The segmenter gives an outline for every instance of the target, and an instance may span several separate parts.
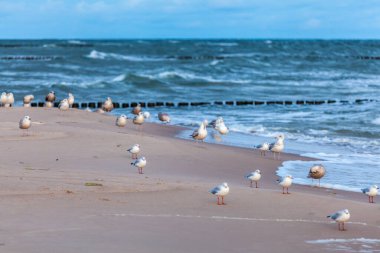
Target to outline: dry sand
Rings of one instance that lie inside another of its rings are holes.
[[[181,129],[177,127],[145,123],[140,133],[130,120],[125,128],[115,127],[115,117],[76,110],[62,112],[56,109],[38,108],[0,108],[0,155],[0,204],[0,252],[192,252],[324,252],[332,250],[380,250],[380,243],[355,241],[339,243],[319,244],[306,242],[321,239],[343,239],[364,238],[380,239],[380,204],[368,204],[366,196],[361,194],[303,186],[291,186],[289,195],[283,195],[275,180],[275,172],[283,160],[306,159],[290,154],[284,154],[281,161],[269,157],[261,157],[259,153],[252,150],[178,139],[172,137]],[[126,150],[135,143],[139,143],[148,162],[143,175],[139,175],[136,168],[130,165],[131,157]],[[346,225],[348,231],[339,232],[337,226],[326,218],[327,214],[347,207],[351,212],[351,222]],[[225,206],[217,206],[215,197],[208,193],[209,189],[225,180],[231,187]],[[242,177],[247,173],[259,168],[263,174],[259,189],[249,188],[249,183]],[[18,121],[25,115],[31,116],[33,123],[28,136],[22,136],[22,130],[18,129]],[[85,183],[97,183],[103,186],[85,186]]]

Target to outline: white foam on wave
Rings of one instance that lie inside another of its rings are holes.
[[[330,239],[321,239],[305,241],[308,243],[315,244],[321,244],[340,243],[353,243],[358,242],[363,243],[376,244],[380,243],[380,239],[363,238],[363,237],[361,238],[342,239],[341,238],[337,239],[332,238]]]
[[[118,76],[111,80],[114,82],[119,82],[124,81],[127,77],[127,75],[126,74],[122,74]]]
[[[206,81],[212,83],[233,83],[242,84],[251,82],[250,80],[234,79],[227,79],[229,78],[223,79],[217,79],[210,76],[197,75],[192,73],[176,70],[178,71],[166,71],[160,72],[156,74],[142,74],[140,75],[151,79],[155,79],[159,78],[164,79],[174,78],[178,77],[187,80],[201,80]]]
[[[380,117],[377,118],[372,121],[372,124],[379,125],[380,125]]]
[[[87,55],[86,56],[87,58],[104,60],[107,59],[122,60],[139,62],[148,61],[158,61],[161,59],[157,58],[153,58],[125,55],[113,53],[107,53],[95,50],[93,50]]]

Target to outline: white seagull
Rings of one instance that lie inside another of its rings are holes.
[[[269,150],[273,152],[274,156],[274,158],[276,158],[276,154],[277,152],[277,157],[279,160],[280,154],[284,149],[284,138],[285,138],[283,134],[279,134],[281,135],[276,136],[276,142],[270,144]]]
[[[251,172],[244,177],[248,179],[249,181],[250,179],[250,187],[252,187],[253,181],[255,182],[256,186],[257,189],[258,187],[258,182],[261,178],[261,172],[260,170],[256,170],[253,172]]]
[[[124,114],[122,114],[116,118],[116,126],[121,127],[122,127],[126,126],[127,122],[127,116]]]
[[[224,196],[226,196],[229,192],[229,187],[227,183],[225,182],[215,187],[208,192],[212,193],[212,194],[217,196],[217,204],[220,205],[225,205],[224,200]],[[220,197],[222,200],[221,204],[220,202]]]
[[[288,190],[289,188],[292,184],[293,177],[290,175],[288,175],[276,181],[280,183],[278,184],[281,185],[283,189],[283,192],[281,193],[285,194],[290,194]],[[285,187],[287,190],[287,192],[285,193]]]
[[[192,133],[191,137],[195,140],[199,140],[203,141],[207,136],[207,131],[206,127],[208,123],[207,124],[207,120],[204,120],[201,124],[199,128]]]
[[[71,109],[74,103],[75,99],[72,93],[68,93],[68,98],[67,98],[69,105],[69,106]]]
[[[145,112],[144,110],[143,115],[145,119],[149,119],[150,117],[150,112],[146,111]]]
[[[133,119],[133,123],[137,125],[141,125],[143,124],[145,119],[143,113],[141,112],[139,112],[138,115],[136,115]]]
[[[6,92],[2,92],[2,93],[0,98],[1,106],[5,106],[5,105],[7,101],[7,96]]]
[[[69,99],[62,99],[64,100],[60,101],[58,108],[62,111],[67,111],[70,107],[68,100]]]
[[[365,188],[361,189],[364,194],[368,195],[369,201],[369,203],[374,203],[374,198],[378,193],[379,187],[376,185],[372,185],[372,186]]]
[[[139,104],[132,109],[132,113],[135,115],[137,115],[141,112],[142,108],[141,109],[141,104]]]
[[[113,103],[110,97],[107,97],[107,98],[104,103],[103,102],[102,109],[106,112],[111,112],[113,109],[114,108]]]
[[[260,154],[261,156],[265,156],[266,155],[266,151],[269,151],[270,145],[269,143],[265,142],[263,144],[255,146],[255,148],[260,150]]]
[[[31,123],[31,118],[28,116],[24,116],[19,122],[19,128],[23,130],[26,130],[27,134],[25,135],[28,135],[28,130],[31,126],[32,122]]]
[[[327,218],[330,218],[338,223],[338,227],[339,231],[344,231],[344,222],[347,222],[350,218],[350,213],[348,209],[344,209],[344,210],[339,211],[333,214],[327,216]]]
[[[137,156],[140,151],[140,145],[138,144],[133,145],[130,149],[126,150],[132,154],[132,159],[137,159]]]
[[[5,107],[12,107],[15,101],[13,93],[7,93],[6,96],[6,100]]]
[[[145,158],[146,157],[142,157],[135,160],[135,161],[130,164],[138,168],[138,173],[140,174],[144,174],[143,172],[143,168],[145,167],[147,162]]]
[[[32,100],[34,100],[34,95],[26,95],[25,97],[24,95],[23,102],[23,106],[26,107],[30,107],[31,105]]]
[[[309,173],[307,177],[310,178],[312,178],[312,180],[317,179],[318,179],[319,183],[319,187],[320,185],[320,179],[325,175],[326,171],[323,165],[319,164],[318,165],[314,165],[310,168]]]
[[[54,102],[56,99],[55,92],[53,91],[51,91],[46,95],[45,100],[47,102],[49,102],[54,103]]]

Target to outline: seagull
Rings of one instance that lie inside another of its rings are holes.
[[[229,131],[228,127],[225,124],[224,121],[221,122],[213,128],[216,130],[222,135],[224,135],[228,133]]]
[[[107,97],[107,98],[104,103],[103,102],[102,109],[106,112],[111,112],[113,109],[114,108],[113,103],[110,97]]]
[[[28,107],[32,106],[29,104],[33,101],[31,100],[34,100],[34,95],[27,95],[25,96],[24,96],[23,101],[23,105],[24,107]]]
[[[220,205],[225,205],[224,200],[224,196],[226,196],[229,192],[229,187],[227,183],[225,182],[215,187],[208,192],[212,193],[212,194],[217,196],[217,204]],[[221,204],[220,202],[220,196],[222,200]]]
[[[144,114],[143,115],[145,119],[149,119],[150,117],[150,112],[146,111],[142,113]]]
[[[6,92],[2,92],[0,99],[1,105],[1,106],[5,106],[5,105],[7,101],[7,97]]]
[[[53,102],[45,101],[45,105],[43,105],[47,108],[51,108],[54,107],[54,103]]]
[[[72,93],[68,93],[68,98],[67,98],[69,105],[69,106],[71,109],[74,103],[75,99]]]
[[[201,124],[199,128],[192,133],[191,137],[195,140],[199,140],[203,141],[207,136],[207,131],[206,127],[208,123],[207,124],[207,120],[204,120]]]
[[[283,192],[281,193],[285,194],[290,194],[288,190],[292,183],[292,181],[293,177],[290,175],[288,175],[284,177],[279,180],[276,181],[280,183],[278,184],[281,185],[283,189]],[[285,193],[285,187],[287,190],[287,192]]]
[[[142,157],[135,160],[135,161],[130,164],[133,165],[138,168],[138,173],[141,174],[145,174],[142,171],[144,167],[145,167],[147,162],[145,158],[146,157]]]
[[[137,104],[137,106],[136,106],[132,109],[132,113],[136,115],[138,115],[141,111],[141,104]]]
[[[344,222],[347,222],[350,218],[350,214],[348,209],[344,209],[344,210],[339,211],[333,214],[327,216],[327,218],[330,218],[338,223],[339,232],[340,231],[345,231],[344,226]],[[340,228],[342,227],[342,229]],[[341,225],[342,223],[342,226]]]
[[[27,130],[27,134],[25,135],[28,135],[28,130],[31,126],[31,118],[28,116],[24,116],[19,122],[19,128],[23,130]]]
[[[248,179],[249,181],[250,179],[250,187],[252,187],[253,180],[254,182],[255,180],[256,188],[258,188],[258,182],[261,178],[261,172],[260,170],[256,170],[253,172],[251,172],[244,177]]]
[[[159,112],[158,114],[158,118],[161,122],[165,123],[169,123],[170,121],[170,116],[166,113]]]
[[[6,96],[6,100],[5,107],[12,107],[14,103],[15,100],[14,97],[13,93],[7,93]]]
[[[364,194],[368,195],[369,201],[369,203],[374,203],[374,196],[376,196],[378,192],[379,188],[377,185],[372,185],[372,186],[365,188],[361,189]]]
[[[269,143],[265,142],[263,144],[255,146],[255,148],[260,150],[260,154],[261,156],[265,156],[266,155],[266,151],[269,151],[270,145]]]
[[[60,101],[58,108],[62,111],[66,111],[68,110],[70,106],[69,105],[68,99],[62,99],[64,100]]]
[[[284,147],[284,138],[285,138],[283,134],[279,134],[281,135],[276,136],[276,142],[270,144],[269,150],[273,152],[274,156],[275,159],[276,157],[276,153],[278,154],[277,157],[279,160],[280,153],[283,151]]]
[[[139,112],[138,115],[136,115],[133,119],[133,123],[137,125],[142,125],[144,122],[144,117],[142,112]]]
[[[54,91],[51,91],[46,95],[45,100],[47,102],[55,103],[53,102],[56,100],[56,96]]]
[[[122,127],[126,126],[127,122],[127,116],[125,114],[121,114],[121,115],[117,117],[116,122],[116,126],[121,127]]]
[[[326,171],[323,165],[319,164],[320,165],[313,165],[310,169],[308,176],[307,176],[308,178],[317,179],[319,180],[319,187],[320,185],[320,179],[324,176]]]
[[[140,145],[138,144],[133,145],[130,149],[126,150],[132,154],[132,159],[137,159],[137,156],[140,151]]]

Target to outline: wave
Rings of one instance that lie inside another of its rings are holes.
[[[239,44],[235,42],[208,42],[204,44],[206,45],[215,46],[230,47],[238,46]]]
[[[377,118],[372,121],[372,124],[379,125],[380,125],[380,117]]]
[[[138,62],[151,61],[160,61],[164,59],[156,58],[143,57],[126,55],[114,53],[108,53],[95,50],[93,50],[87,55],[85,56],[88,58],[102,60],[112,59],[117,60],[122,60]]]

